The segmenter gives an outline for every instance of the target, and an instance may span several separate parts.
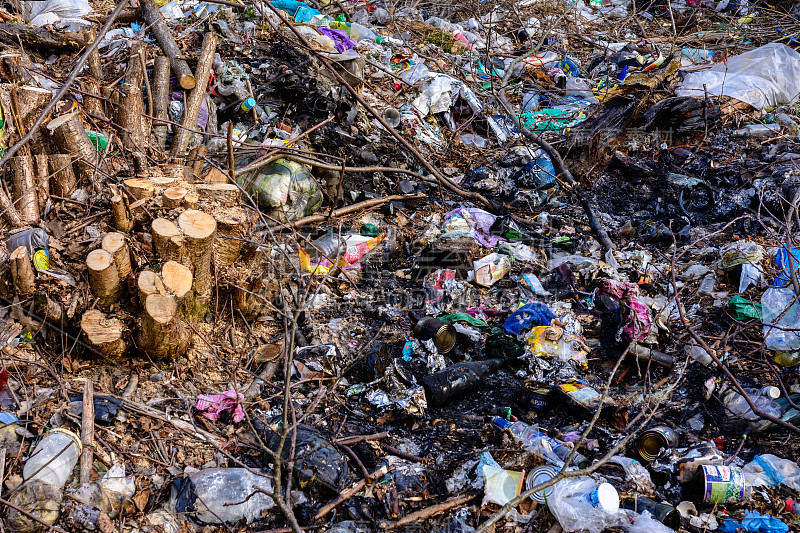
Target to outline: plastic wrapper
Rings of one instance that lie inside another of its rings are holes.
[[[595,507],[586,499],[586,495],[590,493],[598,486],[598,482],[588,476],[563,479],[554,485],[552,494],[548,501],[548,507],[566,533],[578,531],[590,533],[601,533],[607,528],[621,525],[623,522],[627,523],[624,512],[608,513],[601,508]]]
[[[475,280],[478,285],[485,287],[490,287],[505,276],[511,270],[511,264],[509,256],[493,253],[474,261],[473,266],[475,274]]]
[[[741,264],[751,264],[756,265],[761,262],[764,256],[764,248],[758,244],[750,241],[737,241],[720,248],[721,258],[719,262],[719,267],[724,270],[728,271]]]
[[[587,355],[589,350],[577,336],[571,335],[566,335],[563,329],[557,326],[538,326],[531,329],[525,338],[533,354],[537,357],[557,358],[561,362],[573,361],[585,369],[588,365]]]
[[[745,53],[729,58],[727,62],[718,64],[707,70],[689,73],[676,91],[676,96],[691,96],[704,99],[706,93],[709,97],[729,96],[747,103],[758,109],[762,109],[795,102],[800,94],[800,54],[784,44],[771,43]]]
[[[637,514],[631,511],[625,511],[632,523],[623,524],[623,529],[628,533],[673,533],[673,530],[652,517],[649,512],[646,511],[640,514]]]
[[[485,492],[483,504],[490,503],[494,503],[498,505],[504,505],[519,494],[521,490],[524,477],[524,472],[509,471],[489,464],[483,466],[482,470],[484,478],[484,488]]]
[[[442,113],[450,109],[453,103],[452,91],[454,86],[453,79],[447,75],[441,74],[422,85],[420,94],[413,100],[412,105],[423,115]]]
[[[796,272],[797,268],[800,263],[800,249],[794,248],[790,252],[788,247],[782,247],[777,252],[775,258],[775,264],[780,271],[775,277],[773,284],[776,287],[788,287],[791,283],[791,272]]]
[[[475,208],[458,208],[446,214],[444,222],[444,228],[446,232],[458,232],[471,235],[477,242],[486,247],[493,248],[505,239],[490,233],[490,229],[498,217],[483,210]]]

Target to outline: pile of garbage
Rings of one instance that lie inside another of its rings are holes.
[[[620,0],[439,3],[317,0],[123,0],[114,5],[84,0],[22,1],[0,5],[0,466],[0,528],[9,532],[62,531],[140,532],[239,531],[359,533],[369,531],[782,532],[800,530],[800,323],[799,280],[800,124],[800,8],[746,0],[647,2]]]

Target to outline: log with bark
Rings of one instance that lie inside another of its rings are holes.
[[[37,185],[36,190],[37,197],[40,213],[45,210],[50,193],[50,189],[49,185],[50,177],[49,166],[48,161],[50,157],[45,154],[34,155],[34,161],[35,181]]]
[[[189,191],[183,187],[170,187],[163,192],[162,197],[162,204],[165,209],[174,209],[180,207],[184,198]]]
[[[51,120],[47,125],[51,138],[61,153],[70,154],[73,158],[73,168],[77,177],[87,183],[94,183],[96,174],[102,180],[108,171],[107,167],[103,159],[96,149],[94,144],[88,136],[85,129],[76,115],[68,114]]]
[[[20,41],[30,46],[38,48],[59,50],[67,52],[75,52],[83,48],[86,44],[73,33],[56,32],[45,29],[47,28],[35,27],[27,24],[9,23],[0,23],[0,41],[15,46],[19,46]]]
[[[171,153],[182,157],[188,146],[191,135],[197,128],[196,123],[202,102],[206,95],[206,89],[209,81],[217,40],[216,33],[208,32],[204,36],[200,53],[198,57],[198,63],[195,75],[197,85],[192,90],[187,99],[181,128],[177,130]],[[151,0],[144,0],[151,3]]]
[[[197,185],[196,189],[201,199],[211,201],[224,207],[237,206],[241,205],[242,192],[238,186],[228,183],[212,183],[208,184]]]
[[[227,266],[233,264],[238,257],[244,243],[246,217],[242,211],[231,210],[215,216],[218,230],[214,243],[214,259],[215,267],[219,269]]]
[[[153,115],[155,119],[153,123],[153,130],[157,145],[163,151],[166,146],[166,141],[168,126],[165,122],[157,122],[160,121],[166,121],[168,117],[169,95],[169,86],[170,68],[169,59],[163,56],[157,56],[155,60],[153,74],[152,90],[153,96]]]
[[[147,128],[145,116],[145,112],[141,84],[123,83],[121,90],[122,95],[117,110],[117,122],[120,126],[122,131],[120,135],[123,147],[132,151],[140,151],[145,149],[145,141]]]
[[[53,154],[48,157],[48,166],[49,172],[52,176],[50,180],[50,189],[53,195],[63,197],[69,197],[76,188],[76,180],[72,163],[72,157],[68,154]]]
[[[173,359],[182,355],[187,351],[191,338],[189,330],[178,315],[178,306],[173,296],[159,294],[151,294],[146,298],[140,319],[140,323],[136,340],[137,346],[154,359]]]
[[[126,233],[132,229],[133,225],[133,220],[125,199],[119,192],[115,192],[112,196],[110,200],[112,208],[112,223],[115,228],[121,232]]]
[[[52,99],[52,92],[43,88],[28,86],[21,86],[12,90],[12,100],[15,104],[18,120],[17,124],[20,138],[26,134]],[[44,154],[48,154],[48,146],[43,132],[37,130],[27,145],[30,149],[31,153],[35,155]]]
[[[181,87],[186,90],[191,90],[195,88],[197,83],[194,76],[185,60],[181,58],[182,54],[172,34],[171,30],[166,24],[157,4],[152,0],[141,0],[140,7],[141,14],[151,32],[155,37],[165,55],[169,58],[170,64]]]
[[[39,206],[37,194],[37,187],[32,156],[18,156],[10,159],[10,165],[12,177],[12,189],[14,202],[23,223],[31,225],[37,225],[40,219]]]
[[[119,276],[121,280],[125,280],[132,275],[132,267],[130,257],[130,252],[123,233],[115,232],[109,232],[103,238],[101,244],[101,248],[109,253],[113,258]]]
[[[124,341],[123,336],[124,330],[122,322],[116,318],[110,318],[101,311],[96,309],[92,309],[84,313],[81,319],[81,328],[84,338],[88,345],[103,354],[109,357],[117,357],[122,356],[125,352],[127,347]]]
[[[202,180],[202,170],[205,162],[205,158],[208,154],[208,146],[201,144],[194,147],[189,151],[189,155],[186,162],[191,168],[192,181],[196,182]]]

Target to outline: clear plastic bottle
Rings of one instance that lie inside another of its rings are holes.
[[[796,121],[792,117],[785,113],[777,113],[775,116],[777,122],[786,128],[789,132],[793,134],[797,134],[800,127]]]
[[[275,506],[274,500],[267,494],[253,489],[254,485],[271,494],[273,490],[272,477],[258,475],[245,468],[212,468],[194,472],[184,479],[174,499],[175,510],[178,516],[188,515],[197,522],[209,524],[236,523],[243,519],[250,524],[265,511]]]
[[[572,452],[572,448],[542,433],[536,425],[530,425],[520,421],[512,423],[502,418],[496,418],[494,422],[499,427],[503,429],[508,429],[514,436],[518,440],[528,449],[536,453],[541,452],[541,447],[537,442],[540,438],[547,442],[555,455],[555,458],[543,457],[549,459],[563,463],[569,456]],[[588,459],[576,451],[571,464],[581,467],[588,464]]]
[[[800,306],[797,302],[792,288],[777,288],[771,287],[763,293],[761,300],[763,316],[763,331],[764,341],[767,348],[776,351],[789,352],[800,350]]]
[[[745,388],[744,391],[756,407],[762,412],[779,418],[783,412],[781,406],[774,401],[780,397],[780,391],[777,387],[771,386],[766,386],[761,389],[749,388]],[[722,402],[731,417],[742,419],[753,423],[759,421],[759,416],[755,414],[747,402],[745,398],[734,389],[730,389],[722,396]]]
[[[684,47],[681,53],[682,57],[687,58],[695,62],[701,63],[702,62],[708,62],[713,61],[714,52],[710,50],[699,49]]]
[[[736,137],[753,138],[758,139],[771,137],[780,133],[781,128],[780,124],[776,124],[753,124],[745,126],[736,130],[732,131],[731,136]]]
[[[81,452],[81,445],[79,437],[71,431],[59,428],[49,431],[38,443],[33,452],[26,462],[23,469],[23,477],[24,481],[38,480],[62,489],[77,462]]]

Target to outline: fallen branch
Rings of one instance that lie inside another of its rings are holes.
[[[332,216],[341,216],[368,208],[394,201],[426,198],[425,194],[416,194],[412,195],[394,195],[362,201],[358,203],[343,207],[333,211]],[[270,229],[290,229],[313,223],[324,221],[328,219],[328,215],[313,215],[300,218],[286,224],[275,225],[270,227]]]
[[[165,55],[169,58],[173,71],[178,79],[180,86],[186,90],[193,90],[197,84],[194,76],[185,60],[181,59],[181,52],[174,38],[170,29],[166,24],[157,4],[152,0],[142,0],[140,6],[141,14]]]
[[[334,499],[320,509],[315,516],[315,520],[321,519],[336,507],[356,494],[367,485],[367,479],[362,479],[349,488],[343,491]],[[377,479],[385,475],[388,471],[387,466],[382,466],[370,474],[370,479]]]
[[[381,522],[379,527],[383,530],[391,530],[425,520],[431,517],[454,508],[462,506],[478,497],[479,493],[470,493],[452,498],[446,501],[420,510],[410,514],[394,522]]]
[[[19,45],[20,41],[30,46],[63,50],[71,52],[77,51],[83,47],[85,43],[69,37],[69,33],[57,33],[41,27],[36,27],[25,24],[11,23],[0,23],[0,42],[4,42],[12,45]]]

